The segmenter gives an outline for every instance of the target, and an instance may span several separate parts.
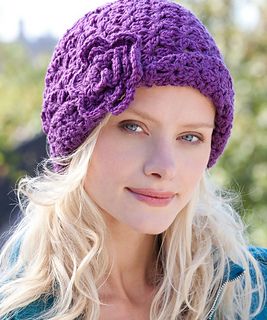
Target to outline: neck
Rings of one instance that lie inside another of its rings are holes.
[[[117,296],[123,298],[128,298],[138,292],[141,294],[152,290],[154,286],[152,280],[155,273],[155,263],[158,252],[157,243],[157,235],[142,234],[120,223],[114,222],[116,223],[109,223],[108,226],[109,233],[107,237],[106,244],[111,263],[111,271],[103,288],[102,292],[109,293],[113,296]]]

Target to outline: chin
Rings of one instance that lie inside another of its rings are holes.
[[[153,226],[150,225],[146,226],[131,226],[134,230],[142,234],[157,235],[161,234],[162,233],[167,230],[169,226]]]

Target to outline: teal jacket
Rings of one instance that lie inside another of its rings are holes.
[[[221,287],[218,292],[207,319],[204,320],[216,320],[216,310],[218,306],[217,303],[223,290],[227,284],[241,278],[245,271],[243,267],[239,265],[233,263],[230,264],[230,268],[229,272],[226,272],[222,283]],[[263,275],[266,288],[267,289],[267,248],[249,247],[250,251],[254,257],[258,262]],[[258,315],[253,318],[253,320],[267,320],[267,300],[266,300],[261,311]],[[252,302],[251,311],[255,311],[258,305],[258,297],[255,293],[252,298]],[[252,267],[250,270],[250,275],[253,283],[255,283],[255,272]],[[243,320],[238,318],[233,320]],[[265,298],[267,299],[266,293]]]
[[[12,316],[6,316],[1,320],[34,320],[39,314],[39,316],[46,310],[51,307],[53,302],[53,298],[52,297],[45,299],[40,299],[32,303],[28,306],[24,308],[19,310]],[[228,283],[236,280],[240,278],[244,274],[244,270],[242,266],[232,263],[229,268],[229,272],[227,271],[223,280],[221,288],[219,290],[212,306],[209,314],[206,320],[216,320],[216,310],[218,306],[217,303],[224,289]],[[267,288],[267,249],[251,247],[249,249],[257,261],[258,261],[264,277],[266,286]],[[267,299],[262,310],[253,320],[267,320]],[[254,294],[252,302],[252,310],[255,310],[258,304],[258,296]],[[251,268],[250,274],[253,281],[255,281],[255,274]],[[241,319],[232,319],[235,320],[243,320]]]

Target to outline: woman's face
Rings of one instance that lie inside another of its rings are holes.
[[[150,88],[144,87],[136,89],[135,99],[126,110],[117,116],[111,116],[107,124],[101,131],[94,150],[85,181],[85,189],[87,193],[103,211],[106,218],[114,223],[120,223],[140,232],[148,234],[158,234],[166,230],[191,198],[207,166],[211,147],[211,138],[214,125],[215,110],[210,100],[193,88],[187,87],[164,86],[163,87],[154,86]],[[150,195],[140,195],[148,192]],[[162,193],[167,192],[171,194]]]

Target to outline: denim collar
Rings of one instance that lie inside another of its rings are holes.
[[[230,282],[234,280],[242,274],[244,273],[245,269],[240,265],[235,263],[231,260],[229,258],[229,261],[225,268],[223,279],[222,283],[226,282]]]

